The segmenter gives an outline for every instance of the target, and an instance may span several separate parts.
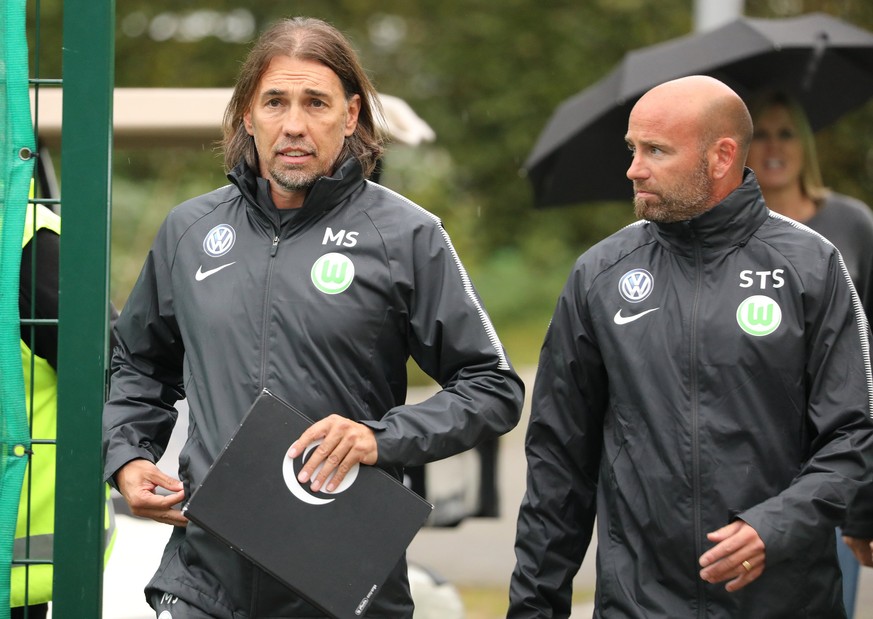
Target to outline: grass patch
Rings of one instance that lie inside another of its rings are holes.
[[[508,608],[508,593],[506,589],[500,588],[485,588],[459,587],[458,590],[465,606],[465,619],[504,619]]]
[[[508,590],[504,588],[474,587],[458,587],[458,591],[463,601],[465,610],[465,619],[505,619],[508,606]],[[593,599],[594,592],[578,590],[573,592],[573,604],[582,604]]]

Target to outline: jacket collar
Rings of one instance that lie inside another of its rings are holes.
[[[721,202],[708,211],[686,221],[666,224],[649,222],[648,227],[657,240],[672,249],[684,252],[698,246],[705,251],[715,251],[738,245],[744,245],[754,233],[768,217],[768,211],[755,175],[751,169],[745,168],[743,182]]]
[[[308,219],[336,207],[348,198],[350,194],[363,185],[364,180],[361,166],[357,159],[350,157],[343,162],[330,177],[320,177],[309,191],[300,210],[300,219]],[[264,214],[272,221],[276,221],[274,214],[276,208],[270,196],[269,182],[254,172],[243,159],[227,175],[228,179],[237,187],[248,204]]]

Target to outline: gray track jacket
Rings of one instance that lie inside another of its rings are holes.
[[[120,345],[115,352],[110,396],[104,412],[105,478],[135,457],[157,461],[164,452],[176,418],[175,401],[186,396],[190,409],[189,436],[180,456],[179,474],[188,496],[197,486],[259,392],[266,388],[316,418],[336,412],[371,426],[377,433],[379,465],[399,476],[404,465],[421,464],[457,453],[513,428],[519,417],[524,390],[439,219],[390,190],[364,180],[357,160],[347,160],[333,177],[319,179],[292,220],[283,222],[269,199],[268,185],[241,164],[229,176],[233,184],[183,203],[170,213],[160,229],[137,282],[116,326]],[[177,595],[215,617],[315,617],[317,611],[193,524],[174,530],[159,569],[148,588]],[[367,617],[411,617],[411,604],[403,561],[371,604]],[[422,404],[404,405],[407,383],[406,362],[410,356],[444,388]]]
[[[527,436],[528,488],[520,510],[509,618],[568,617],[571,583],[589,544],[597,518],[597,618],[830,618],[843,617],[834,532],[862,479],[869,479],[873,462],[870,355],[867,323],[840,257],[832,245],[811,230],[767,211],[754,175],[748,171],[743,184],[714,209],[687,222],[666,225],[638,222],[616,233],[580,257],[559,300],[541,355]],[[711,585],[700,579],[698,557],[712,545],[705,536],[738,517],[749,523],[766,544],[766,566],[762,577],[736,593],[726,593],[723,583]]]

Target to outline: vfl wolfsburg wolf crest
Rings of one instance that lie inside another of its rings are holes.
[[[337,294],[346,290],[354,279],[355,270],[354,265],[347,256],[337,253],[328,253],[319,258],[312,267],[311,274],[312,281],[316,288],[326,294]]]
[[[739,306],[737,312],[737,321],[740,327],[747,333],[754,336],[765,336],[775,331],[781,323],[782,313],[778,304],[772,299],[763,295],[754,295],[743,301]]]

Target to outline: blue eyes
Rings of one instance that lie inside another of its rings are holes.
[[[658,147],[653,146],[645,148],[645,152],[648,154],[657,155],[661,154],[663,151]],[[635,156],[637,152],[637,148],[628,145],[628,150],[631,157]]]

